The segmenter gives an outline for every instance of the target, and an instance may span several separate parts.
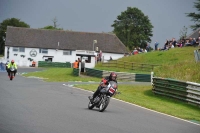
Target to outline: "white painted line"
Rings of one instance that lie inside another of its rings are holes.
[[[160,114],[174,118],[184,121],[190,123],[200,126],[200,124],[196,123],[186,120],[173,116],[166,114],[153,110],[140,106],[135,104],[120,100],[112,97],[112,99],[125,103],[135,106],[140,107],[138,108],[146,109],[146,110],[154,112]],[[80,88],[74,87],[72,85],[72,89],[73,88],[84,91],[88,92],[93,93],[92,91],[86,90]],[[65,84],[62,85],[67,86]]]

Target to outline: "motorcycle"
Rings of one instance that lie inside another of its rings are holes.
[[[99,95],[94,98],[93,102],[89,101],[88,107],[89,109],[93,109],[94,107],[99,108],[99,112],[103,112],[107,107],[110,101],[110,98],[116,93],[117,89],[117,83],[113,81],[110,81],[108,85],[101,89],[100,93],[99,94]],[[89,99],[91,98],[90,96]]]
[[[14,67],[11,67],[10,70],[10,80],[13,80],[14,76],[14,71],[15,71]]]

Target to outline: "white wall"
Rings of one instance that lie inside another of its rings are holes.
[[[91,57],[91,63],[85,63],[85,68],[94,68],[95,66],[95,57]]]
[[[30,58],[37,62],[38,62],[39,61],[45,61],[45,57],[44,59],[43,56],[53,56],[53,58],[52,62],[64,62],[62,63],[68,62],[72,63],[79,58],[76,55],[76,51],[72,51],[72,55],[63,55],[63,50],[48,49],[48,54],[40,53],[39,52],[39,48],[25,48],[25,52],[15,52],[13,51],[13,47],[10,47],[9,52],[9,59],[7,59],[7,47],[9,46],[5,46],[5,56],[4,54],[5,59],[10,61],[14,59],[18,66],[29,66],[33,63],[27,59]],[[119,59],[120,58],[124,56],[123,54],[105,53],[103,51],[102,56],[104,57],[104,61],[106,61],[110,59],[110,55],[111,56],[113,60]],[[89,68],[93,68],[95,65],[95,57],[91,57],[91,63],[85,63],[85,67]],[[32,50],[36,50],[37,54],[36,57],[31,57],[30,55],[30,51]],[[25,58],[21,57],[21,55],[25,55]],[[17,54],[17,56],[14,56],[14,54]],[[37,67],[38,63],[36,65]]]
[[[13,47],[10,47],[9,52],[9,58],[8,60],[11,61],[12,59],[16,61],[15,62],[19,65],[17,66],[28,66],[32,64],[33,63],[29,61],[28,58],[30,58],[37,62],[40,61],[45,61],[45,57],[44,59],[43,56],[53,56],[53,58],[52,62],[68,62],[72,63],[76,60],[77,60],[76,56],[76,52],[74,51],[72,51],[72,55],[63,55],[63,50],[48,49],[48,54],[40,53],[39,52],[39,48],[25,48],[25,52],[15,52],[13,51]],[[36,57],[31,57],[30,55],[30,51],[32,50],[36,50],[37,54]],[[7,61],[7,59],[7,46],[5,46],[5,56],[4,56]],[[25,55],[25,58],[21,57],[21,55]],[[14,56],[14,54],[17,54],[17,56]]]
[[[120,58],[124,57],[124,54],[120,54],[108,53],[104,53],[102,50],[102,57],[104,57],[104,62],[107,62],[105,61],[110,60],[110,55],[114,61],[115,60],[116,60]]]

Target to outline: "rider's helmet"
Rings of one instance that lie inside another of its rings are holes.
[[[114,82],[117,78],[117,74],[115,72],[111,72],[109,77],[111,81],[112,79]]]
[[[12,60],[11,63],[14,63],[14,60]]]

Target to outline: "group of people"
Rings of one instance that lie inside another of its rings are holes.
[[[195,46],[200,46],[199,43],[200,45],[200,38],[199,36],[196,40],[196,38],[191,38],[191,37],[188,39],[181,39],[177,41],[175,38],[173,38],[170,40],[171,39],[166,39],[166,41],[163,47],[162,48],[158,48],[158,44],[159,44],[156,40],[155,45],[155,50],[161,50],[161,51],[165,50],[169,50],[170,48],[179,47],[181,48],[187,46],[192,46],[197,47]]]
[[[150,52],[150,46],[147,44],[146,48],[135,47],[133,50],[128,53],[128,55],[126,54],[124,54],[124,56],[128,56],[135,55],[139,54],[144,53]]]

